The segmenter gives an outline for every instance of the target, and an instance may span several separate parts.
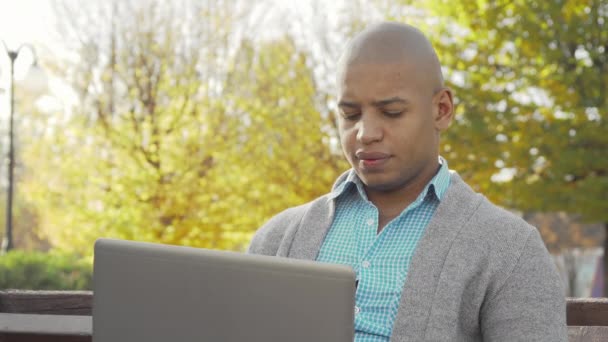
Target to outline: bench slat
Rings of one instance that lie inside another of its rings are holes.
[[[92,309],[93,295],[91,291],[46,291],[10,290],[8,291],[0,291],[0,312],[11,313],[51,314],[66,315],[92,315]]]
[[[0,342],[18,342],[22,341],[39,342],[56,342],[60,341],[79,342],[90,341],[92,332],[92,311],[93,293],[89,291],[34,291],[10,290],[0,292]],[[608,341],[608,298],[567,298],[567,317],[569,342],[585,342]]]
[[[569,342],[601,342],[608,341],[608,327],[604,326],[568,326],[568,332]]]
[[[568,326],[608,326],[608,298],[567,298],[567,322]]]
[[[0,333],[0,342],[92,342],[92,336],[81,336],[59,335],[48,335],[32,334],[10,333]]]
[[[86,342],[91,341],[92,331],[92,321],[91,316],[60,315],[18,314],[14,314],[0,313],[0,342],[57,342],[61,341],[66,342]],[[568,326],[568,332],[569,342],[593,342],[608,341],[608,326]]]
[[[5,333],[22,333],[52,335],[77,335],[90,336],[92,333],[92,316],[60,315],[26,314],[0,313],[0,332]]]

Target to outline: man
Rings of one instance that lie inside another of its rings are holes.
[[[355,341],[566,341],[565,300],[557,271],[537,231],[519,218],[493,205],[463,182],[457,173],[449,171],[447,162],[439,156],[439,134],[447,129],[454,116],[452,92],[444,86],[439,61],[431,44],[421,32],[410,26],[394,23],[382,23],[368,28],[355,37],[340,60],[338,74],[339,106],[339,132],[343,151],[352,168],[338,179],[330,193],[304,205],[286,210],[273,218],[256,233],[248,250],[252,253],[307,259],[351,265],[357,274]]]

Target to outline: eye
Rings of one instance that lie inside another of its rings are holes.
[[[390,117],[398,117],[404,112],[402,111],[383,111],[383,114]]]
[[[355,112],[357,113],[342,113],[342,117],[346,120],[350,121],[354,121],[358,120],[361,115],[362,114]]]

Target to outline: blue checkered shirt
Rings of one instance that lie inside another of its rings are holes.
[[[449,186],[450,178],[447,162],[440,157],[441,167],[435,176],[425,187],[416,200],[412,203],[397,217],[391,221],[378,233],[378,210],[367,198],[363,185],[352,169],[345,181],[335,187],[329,198],[335,201],[335,217],[317,257],[317,261],[350,265],[356,272],[358,283],[356,294],[355,323],[355,342],[389,341],[399,305],[401,295],[408,272],[408,267],[416,246],[433,215],[443,195]]]

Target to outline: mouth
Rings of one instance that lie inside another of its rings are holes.
[[[360,166],[364,169],[375,169],[380,167],[386,163],[390,159],[391,155],[381,152],[377,152],[357,151],[355,155],[359,162]]]

